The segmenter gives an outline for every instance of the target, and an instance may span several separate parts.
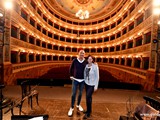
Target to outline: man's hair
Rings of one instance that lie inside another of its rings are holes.
[[[84,52],[84,49],[83,48],[79,48],[78,51],[79,53],[82,49]]]

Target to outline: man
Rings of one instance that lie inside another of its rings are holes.
[[[84,71],[86,64],[85,57],[84,59],[85,52],[82,48],[81,50],[80,48],[78,57],[73,60],[71,65],[70,68],[70,78],[72,81],[72,93],[71,102],[71,106],[68,112],[68,116],[72,116],[73,115],[74,107],[75,100],[76,96],[76,92],[79,87],[79,92],[77,104],[76,106],[78,110],[82,112],[83,110],[82,106],[80,104],[82,96],[82,92],[84,87]]]

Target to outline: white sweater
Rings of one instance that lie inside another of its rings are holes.
[[[99,69],[97,64],[92,63],[91,67],[90,67],[88,67],[88,64],[86,66],[84,72],[84,79],[86,84],[92,86],[94,86],[94,89],[97,90],[99,81]],[[87,75],[87,72],[88,68],[89,68],[90,68],[89,73],[89,75]]]

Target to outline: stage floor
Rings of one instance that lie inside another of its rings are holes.
[[[144,102],[143,97],[145,95],[152,96],[154,97],[160,93],[152,92],[147,92],[135,90],[131,90],[113,89],[103,89],[99,88],[97,92],[94,93],[93,98],[93,106],[92,115],[90,119],[88,120],[119,120],[120,115],[126,115],[127,113],[126,106],[126,102],[130,97],[132,101],[133,111],[137,105],[138,104]],[[72,117],[68,117],[67,114],[70,107],[71,92],[71,88],[70,86],[62,87],[57,87],[39,86],[36,88],[39,92],[39,106],[36,105],[35,99],[33,99],[34,105],[33,110],[31,110],[28,106],[27,101],[25,102],[22,110],[24,115],[25,114],[34,115],[44,114],[48,114],[49,116],[49,120],[80,120],[83,118],[84,114],[80,112],[78,112],[75,107],[74,113]],[[6,86],[4,90],[3,91],[4,96],[13,98],[14,99],[20,99],[21,97],[21,90],[20,86]],[[11,114],[9,111],[8,113],[3,115],[3,120],[11,120]],[[81,104],[85,110],[85,89],[83,92],[83,96]],[[14,110],[14,114],[18,115],[20,109],[16,108]]]

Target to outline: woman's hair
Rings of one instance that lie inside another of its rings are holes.
[[[87,61],[90,56],[93,60],[92,63],[94,63],[95,58],[91,55],[88,55],[87,57]],[[88,64],[88,61],[87,62]]]

